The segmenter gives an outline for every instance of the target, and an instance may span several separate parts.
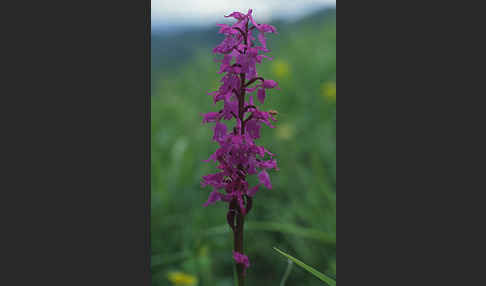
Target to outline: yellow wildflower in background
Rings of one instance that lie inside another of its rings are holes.
[[[168,274],[168,279],[174,284],[172,285],[181,286],[191,286],[196,285],[197,281],[197,277],[181,272],[177,271],[173,271]]]
[[[294,130],[293,126],[283,123],[285,124],[280,124],[276,129],[276,134],[279,139],[286,140],[290,139],[294,134]]]
[[[279,78],[284,78],[288,76],[290,72],[290,67],[288,63],[286,61],[282,60],[276,60],[272,62],[272,70],[275,75]]]
[[[336,83],[334,82],[326,82],[322,84],[321,88],[321,92],[322,96],[330,100],[333,100],[333,102],[336,98]]]

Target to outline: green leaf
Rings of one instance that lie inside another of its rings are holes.
[[[236,265],[237,264],[233,263],[233,278],[234,286],[238,286],[237,283],[238,280],[237,273]]]
[[[285,284],[292,270],[293,263],[289,258],[288,260],[287,259],[288,263],[288,264],[285,272],[283,277],[282,278],[280,285],[281,286],[285,286]]]
[[[313,239],[319,241],[324,244],[335,246],[336,242],[335,235],[328,234],[315,229],[303,228],[295,225],[283,223],[271,222],[259,222],[249,221],[245,223],[245,231],[268,231],[277,232],[299,236],[299,237]],[[206,232],[207,235],[211,235],[228,233],[230,229],[227,224],[210,228]]]
[[[152,255],[151,258],[151,267],[156,267],[167,264],[174,263],[190,258],[192,254],[186,251],[182,252],[172,254],[156,255]]]
[[[315,276],[322,281],[326,283],[331,286],[335,286],[337,282],[333,279],[320,272],[313,268],[307,265],[301,261],[289,255],[275,247],[273,248],[282,255],[289,259],[299,266],[303,268]]]

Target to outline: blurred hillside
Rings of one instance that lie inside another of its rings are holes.
[[[273,190],[261,189],[256,195],[252,210],[245,220],[245,250],[251,261],[251,267],[248,271],[247,285],[278,285],[288,263],[271,248],[276,246],[321,271],[332,276],[336,274],[336,127],[336,35],[335,10],[324,10],[294,23],[275,22],[279,35],[269,35],[268,44],[273,61],[265,60],[257,66],[260,76],[278,81],[281,90],[271,90],[263,106],[263,110],[276,109],[279,113],[275,128],[262,127],[260,139],[256,142],[276,154],[280,171],[270,173]],[[219,66],[211,49],[223,39],[216,28],[192,30],[170,35],[153,34],[152,43],[151,186],[152,192],[151,225],[153,285],[188,285],[169,278],[172,271],[180,271],[195,279],[184,280],[200,286],[233,286],[232,236],[226,223],[226,206],[221,203],[206,208],[202,207],[211,190],[200,186],[201,176],[216,172],[216,164],[202,162],[218,148],[212,140],[212,125],[201,125],[201,113],[218,110],[207,93],[217,89],[222,75],[217,73]],[[322,285],[316,278],[295,266],[286,285]]]
[[[170,73],[176,68],[192,60],[198,51],[212,51],[213,47],[223,39],[222,35],[217,33],[219,27],[215,26],[210,28],[186,27],[159,29],[155,28],[152,32],[151,45],[151,52],[152,78],[156,78],[164,74]],[[292,32],[300,30],[311,30],[315,27],[321,26],[325,21],[335,21],[336,14],[334,9],[325,9],[314,13],[294,23],[290,23],[282,21],[277,21],[270,23],[278,28],[279,36],[289,38]],[[273,43],[276,45],[286,43],[282,38],[279,42]],[[279,49],[275,45],[272,49]]]

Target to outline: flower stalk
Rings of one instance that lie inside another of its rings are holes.
[[[237,214],[236,217],[236,226],[234,232],[234,251],[237,253],[243,253],[243,244],[244,222],[244,218],[241,214]],[[241,263],[237,263],[236,267],[237,267],[238,286],[243,286],[244,284],[245,272],[245,265]]]

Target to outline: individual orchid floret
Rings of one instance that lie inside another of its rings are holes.
[[[241,264],[243,265],[245,270],[244,270],[243,274],[245,275],[246,274],[246,270],[250,265],[249,259],[246,255],[233,251],[233,257],[236,262],[236,263]]]

